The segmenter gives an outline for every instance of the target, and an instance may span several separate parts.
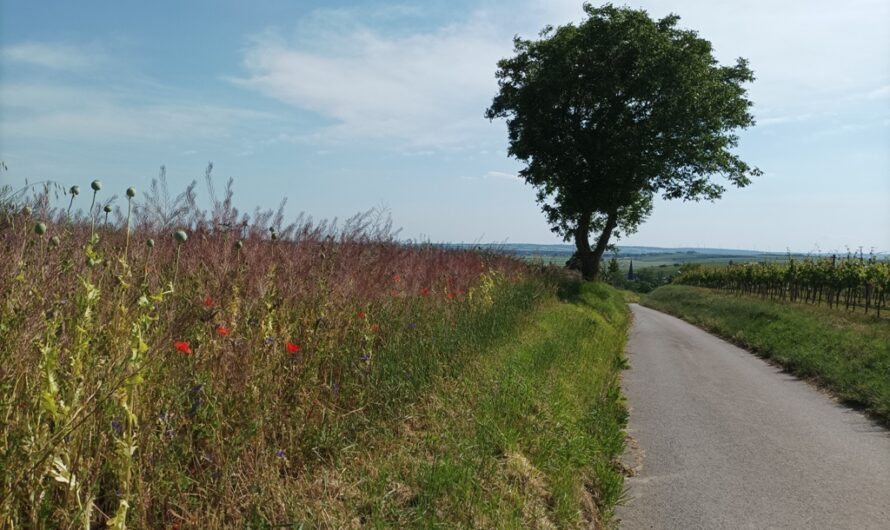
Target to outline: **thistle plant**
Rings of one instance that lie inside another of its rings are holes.
[[[89,213],[91,221],[91,232],[90,243],[94,242],[95,230],[95,219],[96,215],[93,210],[94,210],[97,193],[101,190],[101,183],[98,179],[91,182],[91,188],[93,191],[93,195]]]
[[[116,447],[115,470],[117,475],[119,496],[117,508],[114,515],[107,523],[108,528],[119,530],[126,530],[132,494],[137,448],[139,388],[144,381],[143,367],[147,361],[145,356],[149,349],[146,339],[153,322],[157,320],[157,304],[162,301],[166,291],[149,296],[143,294],[136,303],[137,311],[130,330],[129,354],[122,364],[123,381],[112,397],[123,412],[125,420],[115,440]],[[127,308],[123,303],[119,311],[126,312]]]
[[[188,237],[185,231],[181,230],[177,230],[174,234],[174,238],[177,244],[176,249],[176,257],[174,270],[173,285],[175,286],[178,273],[180,257],[181,248],[182,244],[187,241]]]
[[[66,221],[70,224],[70,214],[74,199],[79,195],[80,188],[76,185],[72,185],[69,189],[69,193],[71,197],[69,203],[66,214]]]
[[[148,271],[149,263],[155,245],[155,241],[150,238],[146,240],[146,246],[148,249],[144,265],[143,276],[143,283],[147,282],[148,275]]]
[[[131,187],[126,189],[127,205],[128,205],[127,212],[126,235],[125,251],[124,254],[124,261],[126,262],[128,258],[128,251],[130,235],[130,225],[132,206],[132,200],[135,196],[136,192],[135,188]],[[150,247],[154,245],[152,240],[152,244]]]

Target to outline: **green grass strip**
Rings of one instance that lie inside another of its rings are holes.
[[[468,357],[461,368],[436,380],[431,390],[390,433],[378,436],[338,471],[316,478],[316,482],[336,483],[337,487],[328,489],[319,500],[324,509],[312,509],[322,527],[354,523],[380,527],[464,528],[579,528],[610,521],[623,487],[623,478],[613,463],[623,449],[623,428],[627,415],[620,396],[619,381],[629,315],[621,294],[605,285],[568,284],[562,288],[561,299],[552,294],[523,319],[516,334]]]

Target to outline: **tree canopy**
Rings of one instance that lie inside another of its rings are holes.
[[[739,140],[734,132],[754,124],[744,84],[755,79],[745,59],[740,58],[731,66],[719,66],[709,42],[694,31],[679,29],[676,14],[655,21],[643,10],[584,4],[587,19],[579,24],[544,28],[538,40],[513,39],[515,56],[498,61],[499,92],[486,112],[487,119],[507,118],[510,155],[526,163],[519,175],[537,189],[537,198],[554,231],[574,243],[584,278],[595,279],[610,237],[633,232],[652,210],[652,198],[659,193],[666,199],[713,200],[721,197],[725,187],[711,179],[722,175],[730,184],[741,187],[750,183],[750,177],[760,173],[731,152]],[[591,249],[590,234],[598,233],[595,246]]]

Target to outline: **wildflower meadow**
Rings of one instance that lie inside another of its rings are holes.
[[[55,201],[51,186],[4,206],[0,226],[0,398],[0,526],[7,528],[179,527],[184,521],[239,525],[288,513],[288,490],[314,467],[326,464],[374,425],[393,417],[445,367],[462,342],[485,340],[532,302],[536,286],[523,263],[501,255],[400,243],[386,218],[373,211],[338,224],[300,219],[286,225],[282,211],[242,215],[232,205],[231,181],[223,197],[217,200],[208,174],[212,206],[207,212],[196,205],[194,186],[172,199],[162,178],[143,196],[132,188],[111,191],[100,182],[63,189]]]

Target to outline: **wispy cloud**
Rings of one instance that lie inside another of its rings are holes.
[[[2,48],[2,58],[3,62],[26,64],[56,70],[74,71],[90,69],[104,62],[106,58],[105,54],[95,46],[85,47],[59,43],[37,42],[26,42]]]
[[[517,174],[498,171],[489,171],[479,176],[473,176],[465,175],[460,177],[461,180],[474,181],[478,181],[491,179],[499,181],[520,183],[524,182]]]
[[[303,109],[307,109],[333,119],[337,122],[325,131],[332,138],[364,137],[395,140],[417,147],[438,147],[459,145],[477,136],[486,124],[482,117],[486,104],[497,88],[493,75],[496,61],[510,51],[509,38],[499,42],[489,36],[498,30],[479,16],[463,25],[446,27],[434,33],[390,38],[368,29],[343,34],[329,33],[322,35],[324,51],[311,51],[290,45],[274,34],[265,34],[252,40],[244,60],[247,77],[233,80],[238,84]]]
[[[281,122],[282,118],[272,114],[239,108],[193,101],[171,101],[157,102],[143,100],[136,103],[121,100],[118,94],[98,90],[93,87],[61,86],[53,87],[35,84],[9,84],[0,86],[0,96],[6,113],[0,127],[3,136],[62,139],[73,139],[95,143],[118,143],[136,141],[194,140],[226,138],[232,136],[234,130],[248,124]]]
[[[489,171],[485,174],[485,178],[489,178],[505,180],[509,181],[522,182],[519,176],[514,173],[509,173],[498,171]]]
[[[321,131],[321,137],[386,139],[417,148],[463,147],[500,132],[480,118],[496,89],[494,75],[496,60],[511,54],[511,38],[516,32],[531,37],[546,23],[560,24],[579,19],[580,9],[576,0],[526,0],[519,5],[493,2],[468,14],[462,22],[408,34],[367,26],[382,18],[346,9],[318,11],[297,25],[296,38],[284,38],[281,32],[270,31],[250,39],[242,61],[247,74],[232,81],[290,105],[315,112],[335,122]],[[759,79],[750,87],[760,125],[807,120],[839,103],[837,96],[887,83],[889,31],[883,22],[890,11],[883,0],[852,0],[854,7],[824,0],[775,3],[767,0],[752,0],[756,8],[739,4],[710,4],[706,7],[694,0],[647,0],[642,4],[656,18],[675,11],[683,17],[681,25],[699,30],[704,37],[713,41],[719,57],[726,63],[741,55],[749,58]],[[850,28],[857,28],[857,39],[846,38]],[[885,87],[872,97],[883,97]]]

